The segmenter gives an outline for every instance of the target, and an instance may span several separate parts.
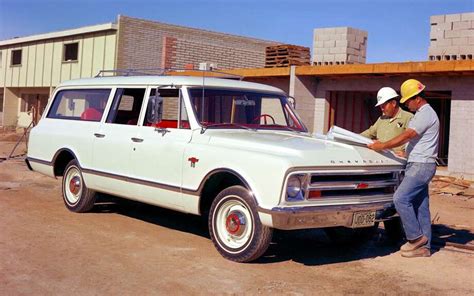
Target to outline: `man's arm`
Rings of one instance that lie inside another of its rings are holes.
[[[376,151],[380,151],[386,149],[390,149],[395,147],[400,146],[408,142],[409,140],[418,136],[417,132],[413,129],[409,128],[407,128],[404,132],[392,139],[386,142],[380,142],[376,141],[372,144],[368,144],[367,147]]]
[[[377,137],[377,127],[378,121],[377,119],[376,123],[371,126],[366,130],[359,134],[370,139],[376,139]]]

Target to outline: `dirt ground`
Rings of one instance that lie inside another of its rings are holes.
[[[397,247],[388,241],[381,226],[372,241],[358,245],[346,246],[334,245],[320,230],[276,232],[269,250],[259,261],[248,264],[237,264],[222,258],[214,248],[209,238],[205,221],[199,217],[177,213],[156,207],[102,195],[92,213],[76,214],[65,209],[60,192],[60,181],[28,171],[21,157],[3,161],[1,157],[10,152],[14,142],[0,142],[0,254],[0,289],[2,295],[53,295],[76,294],[86,295],[213,294],[284,294],[289,295],[331,294],[391,294],[474,295],[474,251],[453,247],[451,243],[472,248],[474,236],[474,198],[437,194],[431,196],[431,211],[435,221],[433,255],[429,258],[406,259],[401,257]]]

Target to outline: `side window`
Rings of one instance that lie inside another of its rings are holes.
[[[106,105],[111,89],[79,89],[77,90],[63,90],[58,92],[48,113],[47,118],[51,118],[90,121],[100,121]]]
[[[180,129],[190,129],[190,127],[186,110],[178,89],[160,89],[159,96],[163,99],[160,112],[161,114],[161,119],[156,124],[152,125],[153,127],[164,128],[178,128],[178,118],[180,118]],[[150,95],[151,98],[156,95],[156,89],[152,89]],[[146,118],[145,121],[145,125],[151,125],[146,123]]]
[[[283,125],[287,125],[286,119],[286,115],[283,110],[281,101],[279,99],[271,98],[262,98],[261,105],[260,124],[264,124],[265,122],[269,123],[273,123],[273,119],[275,122],[275,124]],[[272,120],[268,120],[271,115]]]
[[[108,123],[131,125],[137,125],[144,96],[145,92],[145,88],[133,89],[125,89],[121,88],[117,90],[115,96],[106,121]]]

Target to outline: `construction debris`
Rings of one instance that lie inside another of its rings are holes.
[[[432,181],[430,185],[430,189],[435,193],[441,194],[462,196],[466,196],[470,198],[474,197],[474,183],[469,181],[452,177],[440,176],[435,176]]]
[[[286,45],[282,45],[270,46],[266,47],[266,53],[265,66],[266,68],[281,67],[287,67],[293,65],[301,66],[302,65],[310,65],[310,48],[306,47],[284,44]]]

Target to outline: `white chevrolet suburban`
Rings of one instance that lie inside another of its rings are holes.
[[[363,147],[313,137],[295,112],[289,98],[280,89],[260,84],[227,79],[178,76],[140,76],[120,77],[114,76],[68,81],[58,86],[39,123],[30,133],[27,161],[29,169],[54,177],[62,176],[62,194],[66,207],[73,212],[84,212],[93,208],[97,193],[105,193],[179,211],[208,217],[210,237],[221,255],[233,261],[244,262],[255,260],[265,252],[271,241],[273,229],[291,230],[295,229],[324,228],[328,230],[346,229],[358,236],[374,229],[378,222],[386,221],[386,229],[390,229],[390,221],[399,223],[392,204],[393,194],[403,174],[404,161],[388,153],[378,153]]]

